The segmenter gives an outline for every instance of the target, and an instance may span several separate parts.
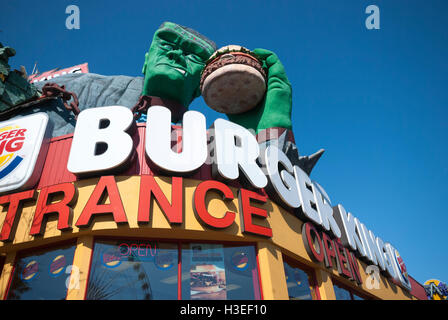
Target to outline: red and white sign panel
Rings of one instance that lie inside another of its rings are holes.
[[[40,81],[44,81],[52,79],[62,75],[74,73],[87,73],[89,72],[88,67],[88,63],[78,65],[74,66],[63,69],[56,68],[42,73],[34,74],[28,77],[28,82],[32,83]]]
[[[45,157],[44,152],[41,152],[41,148],[46,141],[47,125],[49,121],[48,115],[42,112],[6,121],[0,123],[0,193],[22,188],[29,187],[40,176],[40,172],[35,172],[35,167],[37,163],[44,164],[38,160],[39,156]]]

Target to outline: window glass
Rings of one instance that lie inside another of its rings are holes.
[[[334,285],[334,291],[336,296],[336,300],[352,300],[351,295],[349,291],[343,288],[338,286],[339,285]]]
[[[354,293],[355,292],[346,287],[338,284],[339,283],[334,283],[334,289],[337,301],[338,300],[365,300],[366,298],[361,297]]]
[[[293,267],[288,263],[284,261],[284,268],[288,291],[289,299],[292,300],[311,300],[316,299],[315,291],[311,284],[310,277],[308,273],[297,267]]]
[[[117,299],[150,300],[154,299],[169,300],[178,298],[178,244],[164,243],[153,241],[99,241],[95,242],[92,264],[90,272],[86,300],[113,300]]]
[[[69,283],[70,272],[71,268],[67,269],[67,267],[72,265],[75,249],[75,245],[71,244],[55,248],[35,251],[31,254],[25,255],[19,255],[15,265],[13,279],[8,294],[8,299],[17,300],[39,300],[43,299],[56,300],[66,299],[67,287],[66,283]]]
[[[183,245],[182,250],[182,280],[181,285],[182,295],[182,299],[189,300],[256,300],[260,299],[260,292],[258,276],[256,255],[254,246],[237,246],[217,244],[193,243]]]
[[[366,300],[364,298],[360,297],[355,294],[353,294],[354,301],[355,300]]]

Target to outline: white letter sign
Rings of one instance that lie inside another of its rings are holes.
[[[39,171],[44,163],[40,159],[45,159],[47,149],[46,148],[49,136],[48,123],[49,119],[46,113],[36,113],[31,115],[10,120],[0,123],[0,192],[5,192],[21,188],[31,187],[37,180],[41,176]]]
[[[152,162],[157,166],[165,171],[183,174],[191,172],[197,169],[204,164],[207,158],[207,144],[206,121],[205,117],[200,112],[194,111],[188,111],[183,115],[182,146],[182,152],[178,153],[171,149],[171,112],[168,108],[160,106],[153,106],[148,109],[147,116],[146,140],[145,145],[146,153]]]
[[[127,132],[134,123],[133,114],[128,108],[121,106],[109,106],[87,109],[82,111],[78,116],[67,166],[68,170],[75,174],[86,174],[101,171],[106,171],[117,168],[126,163],[133,149],[133,141],[131,137]]]

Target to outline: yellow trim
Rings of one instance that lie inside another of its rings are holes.
[[[286,283],[286,279],[284,271],[283,260],[281,252],[273,244],[266,242],[258,242],[258,255],[259,269],[262,289],[263,291],[263,298],[266,300],[288,300],[288,292]]]
[[[13,268],[15,260],[16,254],[16,252],[9,252],[6,256],[6,258],[3,269],[0,279],[0,297],[3,301],[4,300],[6,299],[6,295],[10,279],[13,273]]]
[[[328,272],[319,268],[315,270],[317,284],[319,288],[319,293],[322,301],[323,300],[336,300],[333,284],[330,274]]]
[[[78,238],[77,245],[74,256],[72,271],[70,277],[69,286],[66,299],[69,300],[83,300],[87,289],[88,280],[90,263],[91,262],[94,240],[92,236],[83,236]]]

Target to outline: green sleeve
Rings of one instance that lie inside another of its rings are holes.
[[[228,118],[233,122],[239,124],[248,129],[253,129],[257,133],[265,129],[275,127],[279,127],[288,129],[292,128],[291,118],[292,102],[292,90],[291,85],[286,75],[284,67],[275,53],[265,49],[256,49],[252,50],[267,69],[267,90],[264,98],[257,107],[247,112],[240,114],[227,114]]]

